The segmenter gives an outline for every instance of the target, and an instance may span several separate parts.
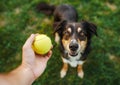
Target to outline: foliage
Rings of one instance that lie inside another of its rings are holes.
[[[17,67],[21,62],[21,52],[22,46],[27,38],[31,33],[44,33],[51,37],[54,46],[52,58],[49,60],[48,65],[44,74],[33,83],[33,85],[86,85],[120,85],[120,80],[119,82],[120,76],[120,47],[119,42],[120,44],[120,38],[119,34],[120,30],[119,26],[120,22],[120,13],[119,15],[120,9],[119,0],[66,0],[16,0],[1,0],[0,3],[0,60],[0,72],[7,72]],[[98,37],[93,37],[92,42],[92,50],[85,64],[84,65],[84,69],[85,75],[83,79],[80,79],[77,75],[76,69],[70,67],[68,73],[66,77],[62,79],[60,77],[60,71],[62,67],[62,61],[60,57],[60,53],[57,46],[54,41],[52,24],[53,20],[53,16],[45,16],[44,14],[36,12],[35,7],[40,1],[45,1],[51,4],[57,5],[62,4],[64,3],[73,5],[77,10],[79,14],[79,21],[83,19],[92,22],[96,24],[98,28]]]

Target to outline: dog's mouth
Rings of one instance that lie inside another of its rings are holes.
[[[78,53],[73,51],[72,51],[68,53],[69,55],[74,57],[78,55]]]

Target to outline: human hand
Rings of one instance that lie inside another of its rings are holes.
[[[46,67],[47,63],[47,62],[51,56],[52,55],[52,51],[51,50],[45,55],[39,55],[34,52],[32,48],[32,44],[34,40],[35,34],[32,34],[26,41],[24,45],[23,44],[22,55],[22,65],[20,66],[23,66],[25,68],[29,68],[32,72],[35,78],[35,79],[39,77],[44,71]]]
[[[47,63],[47,62],[52,54],[52,53],[51,49],[46,55],[39,55],[34,52],[32,48],[32,44],[34,40],[35,34],[32,34],[26,41],[24,45],[23,44],[22,55],[22,64],[20,66],[8,73],[0,74],[0,84],[3,85],[31,85],[34,81],[37,78],[43,73],[46,67]]]

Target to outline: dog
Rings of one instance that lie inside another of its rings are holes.
[[[91,49],[90,47],[91,43],[91,39],[93,35],[96,35],[97,37],[97,26],[94,24],[90,22],[84,20],[78,21],[78,14],[76,10],[73,6],[67,4],[63,4],[58,6],[50,5],[46,3],[39,3],[37,6],[37,8],[38,12],[42,12],[46,14],[47,15],[53,15],[54,17],[54,21],[53,25],[55,38],[56,43],[58,43],[60,47],[62,62],[63,60],[63,66],[60,73],[60,77],[63,78],[64,78],[67,73],[68,69],[68,65],[70,65],[72,67],[77,67],[78,76],[81,78],[85,77],[84,76],[84,73],[82,67],[83,69],[83,65]]]

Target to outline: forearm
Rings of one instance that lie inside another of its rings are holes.
[[[20,66],[16,69],[11,72],[10,72],[7,74],[0,74],[0,81],[1,85],[31,85],[35,79],[34,75],[31,70],[30,68],[27,68],[22,65]]]

